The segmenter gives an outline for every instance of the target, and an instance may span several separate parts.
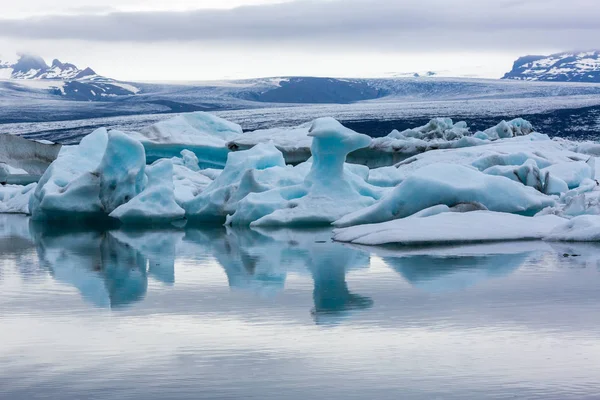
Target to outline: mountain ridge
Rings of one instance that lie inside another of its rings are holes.
[[[71,100],[91,101],[102,100],[107,100],[139,94],[140,89],[134,85],[98,75],[92,68],[88,67],[81,69],[74,64],[54,59],[49,66],[42,57],[36,55],[23,53],[18,55],[18,60],[14,62],[0,60],[0,79],[11,81],[21,86],[36,90],[47,91],[54,95],[65,97]]]
[[[549,55],[527,55],[519,58],[514,62],[512,70],[505,74],[502,79],[533,81],[572,82],[589,83],[600,83],[600,50],[590,50],[588,51],[572,51],[557,53]]]

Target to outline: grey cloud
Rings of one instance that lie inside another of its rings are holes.
[[[75,39],[93,41],[159,42],[164,41],[222,43],[241,43],[263,45],[335,46],[387,50],[416,50],[513,49],[533,47],[556,48],[591,48],[598,45],[600,2],[595,0],[416,0],[323,0],[319,1],[296,1],[282,4],[244,7],[228,10],[201,10],[189,12],[127,12],[98,15],[52,16],[13,20],[0,20],[0,36],[24,39]]]

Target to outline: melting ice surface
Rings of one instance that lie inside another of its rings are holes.
[[[0,222],[0,399],[72,398],[101,399],[282,399],[326,398],[331,399],[432,399],[506,398],[563,399],[594,398],[599,391],[600,357],[600,247],[595,244],[571,244],[534,241],[452,246],[385,248],[360,247],[331,241],[331,230],[277,230],[224,228],[155,230],[63,231],[57,225],[38,224],[20,215],[1,215]]]

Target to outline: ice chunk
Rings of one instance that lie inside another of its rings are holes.
[[[558,226],[548,234],[545,238],[551,241],[578,241],[585,242],[600,241],[600,215],[580,215]]]
[[[109,214],[121,205],[128,202],[142,191],[146,183],[147,179],[145,175],[145,155],[143,146],[138,142],[132,139],[125,134],[115,130],[108,132],[108,139],[102,160],[100,164],[93,174],[100,177],[100,186],[99,196],[105,213]]]
[[[202,192],[211,184],[213,180],[204,174],[191,170],[183,165],[173,164],[173,175],[174,193],[176,202],[181,205],[191,200]]]
[[[429,141],[436,139],[441,139],[447,141],[459,139],[469,134],[469,129],[466,122],[462,121],[455,123],[449,118],[434,118],[427,124],[418,128],[408,129],[401,132],[396,130],[389,134],[388,137],[395,139],[417,138],[418,139]]]
[[[595,179],[595,166],[582,161],[578,161],[576,162],[570,162],[555,164],[547,167],[542,170],[542,172],[548,172],[552,176],[560,179],[566,183],[570,189],[580,186],[583,181],[587,179]]]
[[[487,175],[469,167],[452,164],[433,164],[422,168],[410,176],[378,202],[367,208],[345,216],[334,223],[338,227],[381,222],[406,217],[426,208],[440,204],[451,206],[466,202],[477,202],[494,211],[532,215],[544,208],[556,204],[553,199],[527,187],[503,177]]]
[[[177,204],[175,200],[173,178],[173,165],[171,160],[163,159],[146,168],[148,180],[148,182],[144,190],[128,202],[119,206],[109,216],[118,219],[123,223],[128,224],[158,224],[169,223],[183,218],[185,213],[183,209]]]
[[[310,131],[313,141],[311,148],[313,159],[310,171],[302,183],[298,185],[275,189],[259,193],[252,193],[239,202],[237,209],[227,222],[234,225],[267,226],[298,225],[326,225],[345,214],[370,205],[381,195],[380,191],[368,184],[359,176],[347,170],[344,166],[345,158],[349,152],[368,146],[370,142],[370,137],[355,132],[343,126],[333,118],[321,118],[314,122]]]
[[[376,186],[387,187],[392,187],[396,186],[404,180],[406,176],[402,169],[397,168],[393,166],[387,167],[382,167],[369,170],[368,181],[369,183]]]
[[[200,170],[199,165],[199,161],[196,155],[192,152],[188,150],[182,150],[180,154],[181,154],[183,162],[183,165],[187,168],[193,171],[198,171]]]
[[[274,188],[275,180],[287,170],[283,156],[272,144],[258,144],[249,150],[229,153],[224,171],[197,196],[183,204],[188,219],[205,220],[218,220],[223,219],[229,214],[234,212],[239,201],[252,192],[262,192]],[[257,177],[265,170],[263,183]],[[277,171],[272,169],[278,167]]]
[[[5,178],[11,175],[20,175],[27,174],[27,171],[24,170],[19,168],[13,167],[5,163],[0,163],[0,181],[5,181]]]
[[[26,186],[16,185],[8,185],[0,186],[0,213],[23,214],[29,214],[29,200],[37,185],[35,182]]]
[[[444,213],[422,218],[409,217],[377,224],[363,225],[334,230],[334,240],[365,245],[380,245],[389,244],[418,245],[442,243],[446,244],[466,242],[504,241],[511,240],[540,239],[544,237],[556,227],[566,220],[553,215],[537,217],[528,217],[511,214],[486,211],[476,211],[464,213]]]
[[[554,194],[558,195],[567,192],[569,189],[568,185],[561,179],[553,176],[548,169],[540,170],[535,160],[529,159],[522,165],[517,167],[510,165],[497,165],[489,168],[484,171],[485,174],[503,176],[528,186],[532,187],[541,192],[547,194]]]
[[[108,132],[102,127],[84,138],[78,146],[63,146],[58,157],[45,172],[31,197],[29,206],[33,219],[50,219],[59,218],[73,220],[83,218],[91,218],[104,217],[120,205],[128,201],[140,192],[145,184],[145,159],[144,150],[140,143],[117,131]]]
[[[484,131],[484,134],[491,140],[495,140],[509,138],[516,136],[521,136],[526,135],[534,131],[531,123],[521,118],[517,118],[507,122],[503,120],[497,125]]]
[[[225,164],[229,150],[226,146],[227,142],[242,134],[242,128],[238,125],[208,113],[202,112],[196,112],[181,115],[171,119],[159,122],[138,132],[131,132],[131,136],[143,143],[149,163],[161,158],[169,158],[177,156],[184,150],[188,150],[194,153],[199,160],[201,167],[218,167],[222,168]]]
[[[313,139],[309,136],[309,129],[313,123],[309,122],[296,127],[288,127],[264,129],[244,133],[227,144],[228,148],[234,151],[247,150],[260,143],[267,143],[272,142],[275,147],[281,151],[287,163],[296,164],[306,161],[311,157],[310,147]]]

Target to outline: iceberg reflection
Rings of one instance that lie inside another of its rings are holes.
[[[370,254],[330,241],[331,231],[326,229],[312,230],[273,230],[227,229],[223,228],[151,231],[125,230],[92,231],[86,230],[61,230],[32,222],[31,230],[40,263],[58,281],[75,287],[86,301],[98,307],[120,308],[144,299],[148,288],[148,276],[168,285],[175,284],[175,262],[178,256],[202,265],[209,260],[216,260],[226,273],[228,286],[233,290],[249,291],[260,296],[272,296],[282,291],[289,273],[310,275],[314,282],[312,315],[317,323],[334,323],[354,310],[367,309],[373,305],[371,298],[350,292],[346,279],[347,271],[369,268]]]
[[[38,257],[42,266],[46,267],[57,281],[76,287],[85,300],[96,306],[115,308],[123,307],[143,299],[147,291],[147,274],[146,267],[147,259],[139,252],[126,243],[121,242],[108,232],[96,231],[62,231],[42,227],[32,223],[31,228],[36,245]]]
[[[398,273],[413,286],[428,292],[451,292],[460,291],[474,286],[490,279],[507,276],[518,270],[532,255],[548,249],[548,245],[542,242],[517,242],[513,243],[489,244],[480,244],[446,247],[426,247],[418,249],[390,250],[381,254],[385,263]]]

